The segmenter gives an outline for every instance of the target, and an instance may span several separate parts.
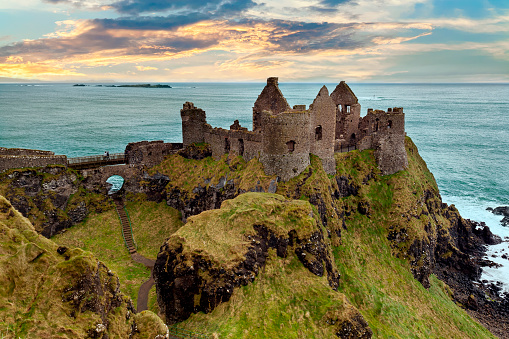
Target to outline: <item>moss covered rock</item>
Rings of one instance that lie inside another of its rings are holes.
[[[0,332],[4,338],[32,337],[43,338],[127,338],[136,333],[136,322],[131,301],[120,292],[118,278],[89,252],[60,246],[38,234],[28,219],[24,218],[4,197],[0,196]]]

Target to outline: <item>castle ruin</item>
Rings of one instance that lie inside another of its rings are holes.
[[[213,158],[218,158],[227,153],[234,153],[244,157],[246,161],[258,157],[267,175],[278,175],[280,179],[286,181],[301,173],[310,163],[310,154],[314,154],[321,159],[324,170],[329,174],[334,174],[336,165],[333,153],[351,149],[374,149],[379,168],[384,175],[393,174],[405,168],[408,164],[404,143],[405,134],[403,108],[390,108],[386,111],[369,109],[365,117],[360,117],[361,108],[356,96],[345,82],[341,81],[330,95],[327,88],[323,86],[309,108],[304,105],[295,105],[292,109],[278,87],[278,78],[271,77],[253,105],[253,131],[241,126],[237,119],[228,130],[221,128],[213,128],[207,123],[205,111],[195,107],[193,103],[187,101],[181,110],[183,141],[184,148],[193,143],[210,143]]]
[[[356,149],[360,150],[373,149],[378,166],[383,175],[393,174],[405,168],[408,164],[404,143],[405,133],[403,108],[390,108],[386,111],[369,109],[365,117],[360,116],[361,107],[356,96],[345,82],[341,81],[330,95],[327,88],[323,86],[310,106],[298,105],[290,107],[278,86],[278,78],[271,77],[255,102],[253,108],[253,131],[241,126],[237,120],[227,129],[213,128],[207,123],[205,111],[196,107],[190,102],[186,102],[181,110],[183,143],[166,143],[162,141],[144,141],[127,144],[122,162],[131,166],[144,166],[151,167],[162,161],[168,155],[173,154],[193,143],[207,143],[211,146],[212,156],[217,159],[225,154],[233,153],[242,156],[247,161],[257,157],[261,162],[267,175],[277,175],[281,180],[286,181],[301,173],[310,163],[310,154],[314,154],[321,159],[324,170],[329,174],[334,174],[336,167],[334,153]],[[44,151],[0,148],[0,172],[13,168],[33,167],[52,165],[71,166],[71,161],[64,155],[56,155],[52,152]],[[94,166],[101,166],[100,160]]]

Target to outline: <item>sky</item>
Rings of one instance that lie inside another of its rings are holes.
[[[317,0],[313,1],[291,0],[0,0],[0,82],[32,81],[121,82],[258,82],[275,75],[285,82],[399,82],[509,82],[509,0]]]

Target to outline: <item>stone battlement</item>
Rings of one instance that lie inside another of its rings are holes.
[[[242,156],[248,161],[257,156],[263,165],[266,173],[270,175],[277,175],[283,180],[288,180],[302,172],[310,163],[309,153],[317,155],[321,159],[325,171],[329,174],[335,173],[335,163],[334,152],[345,148],[374,149],[379,167],[383,174],[392,174],[406,167],[408,163],[404,146],[405,133],[403,108],[397,107],[385,111],[369,109],[365,117],[360,117],[360,105],[356,96],[345,82],[341,81],[330,95],[326,87],[322,87],[312,104],[306,109],[307,105],[296,105],[291,108],[279,88],[277,77],[270,77],[253,107],[253,132],[241,126],[237,120],[231,125],[229,130],[211,127],[206,121],[205,111],[195,107],[193,103],[186,102],[181,111],[184,147],[194,143],[210,143],[213,157],[218,158],[227,153],[234,153]]]

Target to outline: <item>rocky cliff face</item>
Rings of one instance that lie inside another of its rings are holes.
[[[278,195],[257,193],[245,193],[234,199],[223,202],[221,209],[206,212],[188,219],[187,224],[168,239],[162,247],[157,259],[154,269],[159,305],[169,324],[186,320],[192,313],[201,312],[209,313],[221,304],[229,301],[237,288],[254,283],[260,272],[265,270],[268,261],[273,260],[294,258],[313,275],[325,278],[332,292],[337,290],[340,276],[335,265],[328,238],[325,235],[319,217],[314,215],[311,205],[303,201],[290,201]],[[351,315],[346,318],[342,315],[340,325],[335,331],[349,333],[343,337],[371,338],[371,331],[361,314],[351,305]]]
[[[312,204],[323,230],[303,242],[312,241],[310,247],[293,247],[292,251],[306,268],[315,274],[332,271],[337,264],[311,249],[328,248],[320,252],[329,253],[343,241],[341,232],[348,232],[365,221],[376,225],[390,246],[392,255],[407,262],[414,277],[426,288],[430,288],[430,277],[433,272],[452,287],[455,300],[464,305],[484,304],[488,299],[480,300],[483,289],[475,289],[482,268],[474,255],[482,253],[484,245],[496,241],[487,227],[462,218],[453,206],[448,206],[442,202],[435,180],[418,154],[417,147],[407,138],[406,149],[409,160],[408,169],[390,176],[382,176],[370,151],[336,154],[336,175],[326,176],[319,159],[311,156],[311,167],[289,182],[282,182],[255,170],[257,165],[225,157],[218,162],[194,161],[187,162],[174,158],[156,169],[170,178],[167,190],[168,204],[180,210],[185,218],[220,206],[223,201],[236,197],[247,191],[272,191],[291,199],[303,199]],[[244,252],[237,254],[243,259],[225,268],[199,252],[186,249],[186,238],[175,235],[162,248],[159,259],[158,280],[159,301],[162,308],[175,311],[166,312],[168,322],[180,321],[199,311],[210,312],[222,302],[228,301],[236,287],[255,282],[258,270],[265,264],[266,251],[273,247],[281,258],[284,252],[281,240],[284,244],[292,242],[290,235],[281,238],[273,237],[271,242],[270,229],[253,225],[253,232],[250,236],[259,246],[246,247]],[[307,262],[307,258],[320,258],[321,265],[315,265],[313,261]],[[329,285],[333,288],[337,287],[336,279],[329,279]],[[184,181],[179,173],[186,173]],[[268,241],[259,230],[264,230]],[[472,292],[476,300],[472,301]]]
[[[115,174],[123,176],[126,180],[124,192],[143,194],[148,200],[159,201],[166,200],[165,188],[169,179],[165,176],[156,174],[151,176],[146,173],[143,167],[122,166],[112,166],[91,170],[75,171],[57,166],[52,166],[35,169],[10,170],[0,175],[0,194],[3,194],[22,215],[28,218],[35,227],[36,231],[48,238],[84,220],[91,211],[99,212],[114,208],[113,204],[107,196],[107,190],[105,182],[108,177]]]
[[[102,184],[109,175],[119,173],[128,179],[126,192],[144,194],[147,199],[165,201],[179,210],[187,224],[162,246],[155,272],[159,304],[169,323],[185,321],[195,324],[206,322],[211,328],[227,321],[216,314],[229,313],[232,321],[253,329],[259,321],[268,321],[253,314],[241,303],[248,300],[256,310],[272,314],[270,323],[261,325],[258,338],[284,333],[284,321],[303,337],[370,337],[373,331],[379,336],[409,336],[408,328],[418,331],[423,328],[422,336],[431,336],[435,327],[441,336],[448,331],[440,326],[451,322],[449,327],[458,329],[455,306],[426,316],[443,320],[440,324],[419,324],[419,320],[406,323],[404,319],[420,319],[416,312],[401,318],[401,306],[406,310],[417,292],[422,301],[439,288],[433,274],[448,284],[454,301],[465,307],[501,338],[507,325],[507,299],[499,295],[496,286],[484,286],[477,281],[483,262],[478,259],[485,245],[497,241],[486,226],[462,219],[455,207],[443,204],[434,179],[412,142],[407,138],[408,168],[390,176],[382,176],[371,151],[336,154],[336,175],[326,175],[318,157],[311,156],[311,165],[300,175],[286,182],[265,174],[259,162],[254,159],[247,163],[242,158],[225,156],[218,161],[204,155],[201,149],[170,156],[158,165],[148,170],[137,167],[105,168],[80,172],[80,176],[57,168],[7,172],[0,180],[0,192],[7,192],[17,208],[32,219],[41,233],[49,235],[82,219],[92,209],[108,208]],[[238,202],[251,196],[244,192],[270,192],[279,194],[277,205],[286,207],[268,207],[255,198],[238,206]],[[294,215],[288,212],[282,229],[273,212],[303,208],[295,200],[308,201],[307,213]],[[410,281],[402,280],[401,266],[430,292],[418,290]],[[391,287],[396,279],[407,289],[392,293]],[[314,221],[300,230],[296,224],[311,217]],[[472,325],[477,336],[485,336],[485,332]],[[281,314],[291,314],[291,320],[280,319]],[[404,300],[398,300],[407,290],[412,291]],[[256,309],[262,299],[267,309]],[[447,321],[437,314],[449,314]],[[469,320],[459,327],[471,326]],[[392,317],[398,317],[399,322],[391,322]],[[452,337],[464,334],[450,332]],[[101,271],[97,265],[91,272]],[[211,315],[201,317],[199,311]]]

